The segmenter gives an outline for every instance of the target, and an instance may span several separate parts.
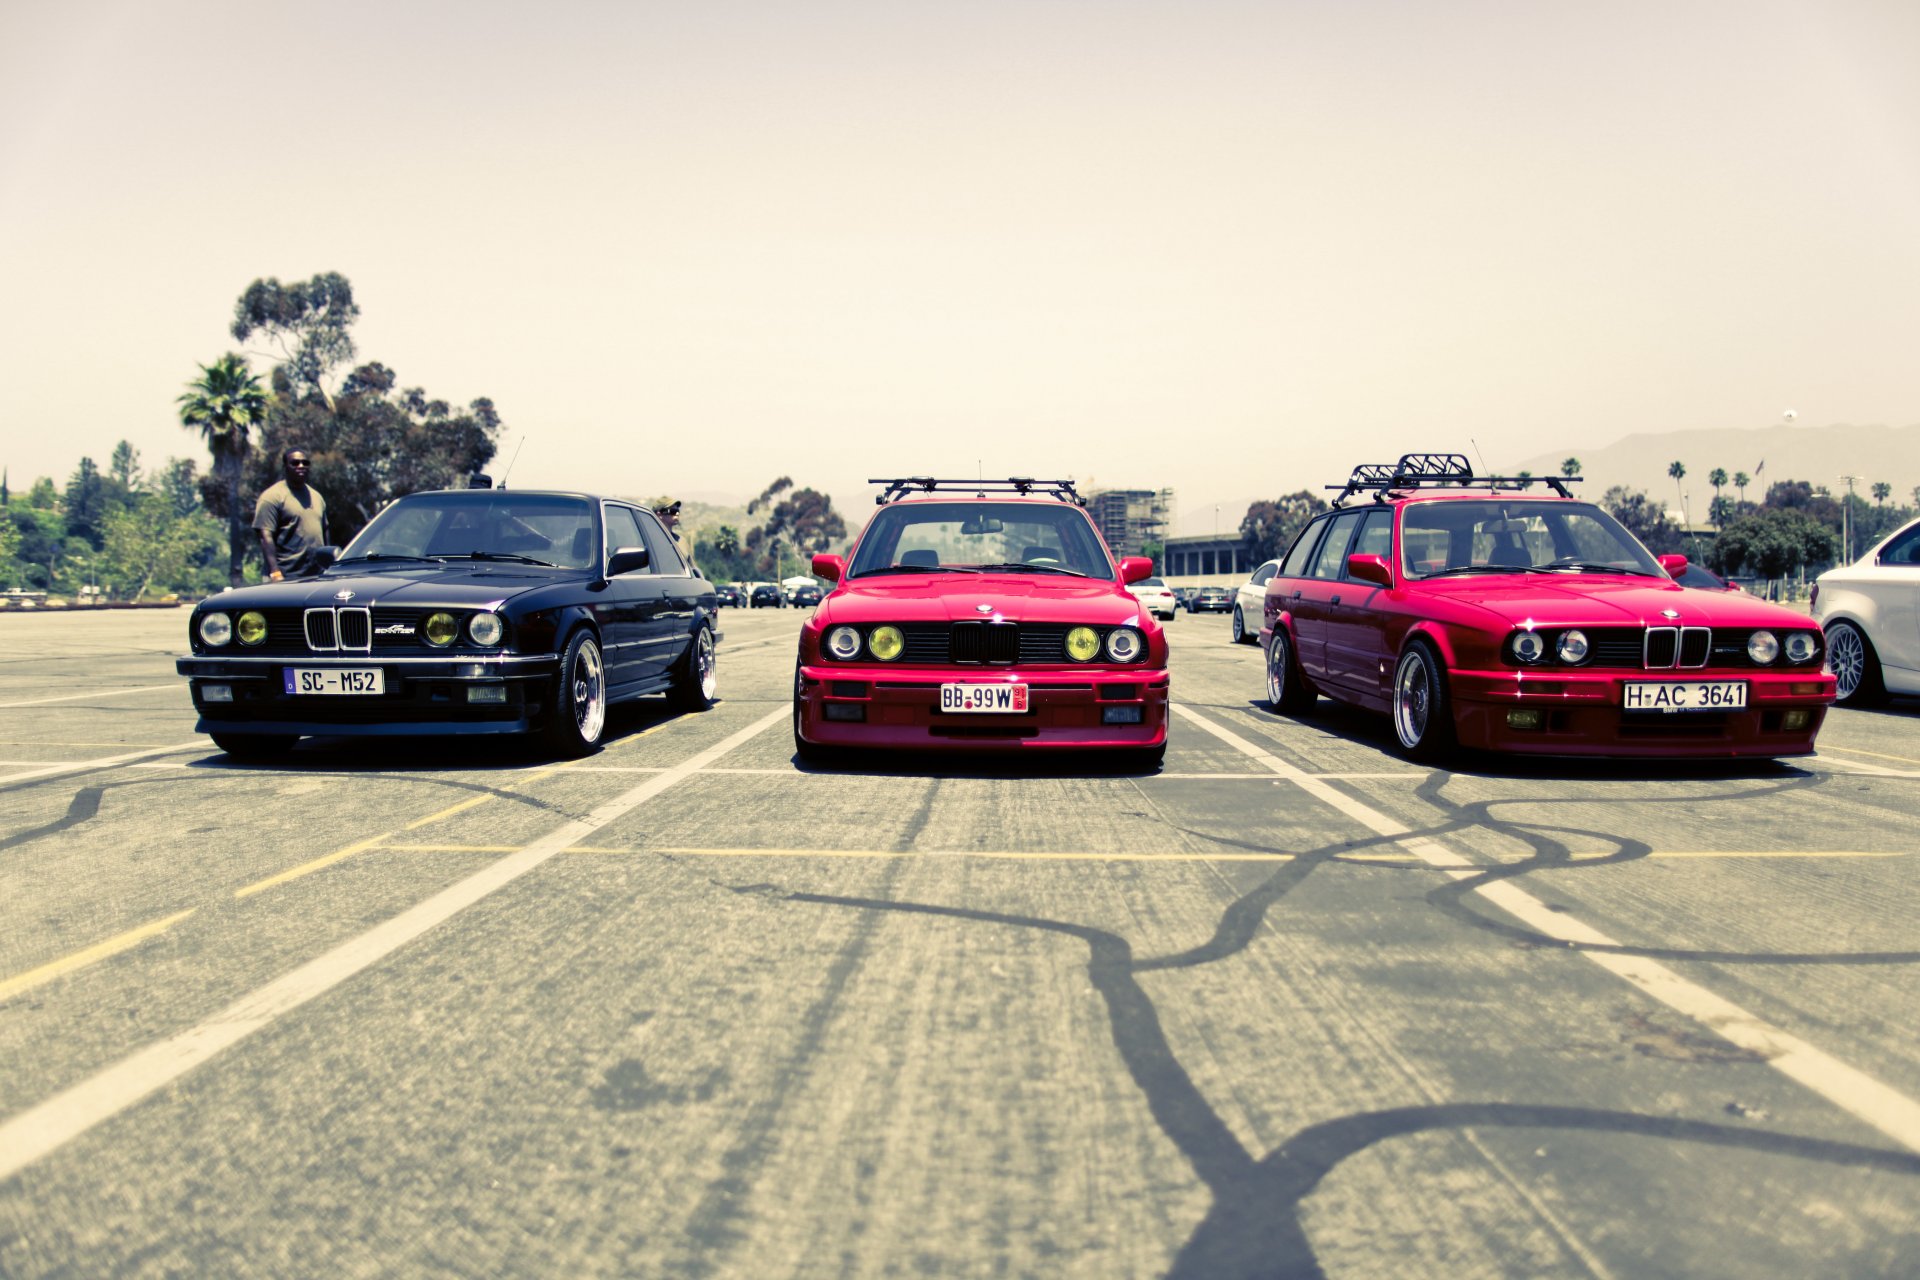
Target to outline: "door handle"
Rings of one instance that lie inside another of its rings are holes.
[[[1341,598],[1338,594],[1331,596],[1330,600],[1330,604],[1336,606],[1340,604]]]

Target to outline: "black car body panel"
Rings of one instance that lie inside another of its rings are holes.
[[[576,630],[590,631],[604,655],[607,702],[616,702],[671,688],[701,627],[717,632],[715,589],[681,561],[651,513],[636,505],[590,495],[474,490],[413,494],[389,506],[329,568],[316,577],[228,590],[199,603],[188,624],[192,654],[177,660],[177,671],[190,681],[200,732],[231,736],[514,734],[540,728],[555,709],[560,656]],[[489,551],[480,513],[516,525],[514,546],[543,550],[513,511],[545,502],[569,516],[575,527],[556,553],[571,564],[518,563],[539,555]],[[391,545],[408,520],[430,525],[456,519],[468,522],[456,553],[361,557],[367,543]],[[636,528],[649,547],[640,567],[609,575],[612,560],[631,543]],[[208,643],[201,626],[211,613],[225,615],[234,633],[225,645]],[[429,641],[429,618],[451,616],[456,633],[442,645]],[[351,681],[373,686],[379,692],[321,693],[301,690]],[[249,613],[264,619],[264,631],[247,644],[238,624]],[[497,618],[500,634],[492,644],[475,635],[476,619]],[[607,536],[610,519],[625,536]]]

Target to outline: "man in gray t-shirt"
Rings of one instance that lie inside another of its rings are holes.
[[[269,581],[306,576],[318,571],[315,550],[326,544],[325,525],[326,504],[322,495],[307,483],[310,460],[305,450],[295,448],[283,452],[283,479],[263,491],[257,501],[253,524],[260,538]]]

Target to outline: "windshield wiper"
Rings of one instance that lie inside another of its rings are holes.
[[[409,554],[377,552],[336,560],[334,564],[339,565],[368,562],[393,562],[408,561],[422,563],[438,563],[433,558]]]
[[[1007,562],[979,566],[980,571],[1005,571],[1062,574],[1085,578],[1088,574],[1061,566],[1036,564],[1025,562]]]
[[[1602,563],[1574,561],[1531,566],[1533,571],[1548,572],[1589,572],[1633,576],[1654,576],[1642,570]]]
[[[509,562],[545,567],[559,567],[551,562],[511,553],[502,553],[486,551],[472,551],[465,553],[458,553],[432,557],[437,560],[460,559],[470,559]]]
[[[1437,570],[1425,575],[1429,578],[1442,576],[1472,574],[1519,574],[1532,571],[1533,566],[1467,565],[1463,565]]]
[[[944,565],[917,565],[895,564],[865,570],[851,576],[862,577],[886,574],[919,573],[979,573],[979,569],[968,567],[964,568]]]

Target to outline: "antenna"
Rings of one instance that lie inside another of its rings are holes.
[[[1470,437],[1469,441],[1473,448],[1483,474],[1491,474],[1491,470],[1487,465],[1485,461],[1484,456],[1474,438]]]
[[[525,434],[523,433],[517,444],[513,455],[506,470],[503,474],[498,484],[499,488],[503,489],[507,487],[506,482],[520,451],[525,442]]]

